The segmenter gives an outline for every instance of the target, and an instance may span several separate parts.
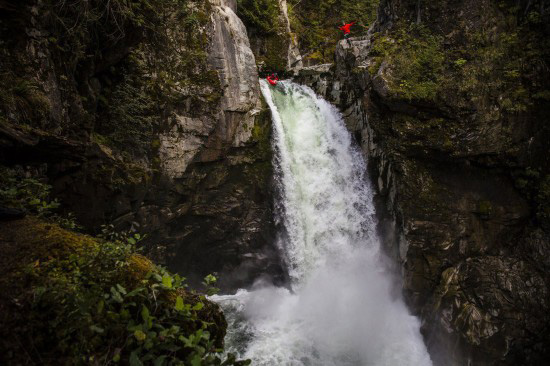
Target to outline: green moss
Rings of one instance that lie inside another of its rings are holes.
[[[287,39],[286,34],[278,34],[268,37],[265,41],[266,53],[263,55],[259,55],[257,62],[259,63],[263,62],[265,70],[278,71],[283,71],[287,68],[286,51],[281,51],[287,49]]]
[[[491,121],[510,115],[529,112],[545,100],[545,83],[541,77],[534,77],[540,74],[540,68],[550,56],[550,41],[541,28],[540,15],[532,14],[525,16],[512,4],[504,2],[499,4],[502,10],[492,9],[480,19],[480,29],[474,32],[470,31],[458,32],[444,41],[441,37],[436,36],[436,31],[429,29],[429,22],[424,26],[402,22],[394,24],[389,33],[375,34],[370,52],[371,62],[368,69],[371,76],[375,76],[384,61],[387,65],[385,76],[390,82],[390,91],[395,98],[426,100],[432,102],[438,100],[447,104],[467,108],[476,105],[477,116],[480,120]]]
[[[493,209],[491,202],[486,200],[482,200],[477,203],[477,207],[476,210],[478,214],[484,218],[488,218],[492,215]]]
[[[375,37],[371,52],[374,57],[374,61],[369,68],[369,74],[375,75],[384,60],[388,66],[386,73],[389,77],[390,94],[396,98],[434,101],[437,97],[443,76],[445,56],[441,45],[443,40],[434,34],[426,27],[413,24],[407,26],[400,24],[395,27],[391,34]]]
[[[136,252],[132,246],[121,241],[107,242],[65,230],[56,225],[30,217],[26,219],[0,223],[0,289],[17,299],[17,306],[11,305],[9,300],[0,299],[7,328],[1,329],[1,344],[11,351],[2,355],[11,365],[38,360],[44,365],[106,363],[119,360],[122,364],[145,363],[163,356],[163,365],[199,363],[203,365],[218,365],[222,362],[220,354],[226,327],[226,323],[218,307],[201,296],[187,291],[180,277],[169,273]],[[195,339],[196,343],[184,345],[180,337]],[[33,343],[32,353],[25,352],[24,346]],[[245,365],[230,358],[227,365]]]
[[[358,25],[352,27],[352,36],[365,35],[367,30],[364,26],[375,21],[379,0],[366,0],[362,1],[346,0],[289,0],[288,5],[288,11],[292,30],[295,34],[301,51],[306,60],[311,60],[317,63],[324,63],[333,62],[335,46],[344,34],[337,28],[345,22],[357,21]]]
[[[277,0],[237,0],[238,7],[237,8],[237,14],[243,21],[247,27],[264,36],[274,36],[279,30],[279,8]]]

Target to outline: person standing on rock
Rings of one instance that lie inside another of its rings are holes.
[[[346,39],[350,36],[351,32],[351,27],[357,22],[355,21],[352,22],[339,27],[339,30],[342,30],[344,33],[344,38]]]

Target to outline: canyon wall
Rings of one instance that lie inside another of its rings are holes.
[[[1,3],[0,12],[3,37],[0,66],[3,84],[8,86],[1,94],[0,155],[3,164],[23,166],[31,174],[46,177],[61,201],[65,213],[72,212],[87,231],[98,232],[101,225],[113,224],[117,230],[131,229],[147,235],[143,243],[152,257],[172,269],[189,276],[192,284],[199,284],[204,275],[214,272],[223,273],[221,287],[229,288],[247,285],[260,271],[280,274],[279,260],[271,247],[273,231],[271,177],[270,116],[261,100],[255,59],[250,47],[245,27],[235,13],[236,2],[216,0],[177,2],[139,2],[127,10],[117,3],[101,2],[87,4],[35,1]]]
[[[404,291],[411,307],[423,320],[423,331],[435,363],[439,365],[490,365],[543,364],[548,357],[549,266],[545,254],[550,248],[548,225],[548,103],[545,97],[549,83],[547,59],[548,27],[548,5],[543,2],[519,2],[491,1],[427,3],[422,1],[382,1],[377,22],[366,36],[340,42],[336,50],[335,63],[302,69],[299,79],[336,104],[344,113],[346,122],[367,155],[382,209],[381,231],[384,235],[388,252],[401,264]]]

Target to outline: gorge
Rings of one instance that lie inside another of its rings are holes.
[[[257,364],[458,365],[543,365],[550,356],[549,191],[549,4],[543,0],[471,0],[449,1],[397,0],[322,1],[304,0],[88,0],[0,0],[0,124],[1,204],[0,243],[2,364],[110,363],[159,364],[218,364],[233,357],[220,351],[226,331],[225,317],[210,299],[220,302],[228,322],[226,349]],[[117,249],[104,256],[104,264],[123,263],[116,272],[95,273],[96,259],[89,259],[77,248],[110,248],[113,242]],[[169,336],[154,327],[178,323],[189,343],[175,341],[179,351],[161,350]],[[271,94],[260,81],[268,71],[290,78]],[[343,21],[359,20],[350,40],[341,40],[336,27]],[[118,302],[119,286],[149,294]],[[46,295],[78,300],[73,310],[59,306]],[[221,292],[207,300],[199,294],[213,284],[213,273]],[[186,290],[181,279],[148,262],[144,255],[187,279]],[[158,292],[165,294],[165,306],[153,307]],[[356,249],[358,243],[368,243],[373,252]],[[133,243],[142,248],[140,253],[122,247]],[[72,320],[81,330],[65,330]],[[177,312],[167,320],[162,309]]]

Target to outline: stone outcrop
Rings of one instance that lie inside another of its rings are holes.
[[[242,2],[237,8],[237,12],[241,14],[247,28],[252,50],[256,56],[256,60],[261,71],[275,71],[293,73],[300,69],[303,65],[302,58],[295,36],[292,32],[288,12],[288,5],[286,0],[263,1],[258,5],[254,6],[254,1]],[[271,25],[268,26],[263,23],[258,23],[258,19]]]
[[[103,224],[113,223],[117,229],[133,229],[147,235],[144,244],[154,259],[187,276],[192,284],[199,284],[203,276],[213,272],[220,273],[223,289],[244,286],[260,271],[280,272],[277,256],[270,246],[272,231],[270,120],[260,98],[257,68],[244,25],[235,14],[236,1],[191,1],[184,8],[158,3],[158,13],[132,13],[136,18],[99,18],[99,40],[86,28],[77,23],[73,32],[79,39],[68,37],[56,19],[77,18],[80,8],[55,6],[33,1],[0,9],[1,26],[13,36],[2,47],[2,68],[12,79],[3,81],[6,85],[20,83],[25,90],[8,89],[2,96],[2,122],[0,153],[2,163],[43,167],[66,212],[73,212],[80,223],[93,233]],[[86,57],[70,52],[75,45],[93,50]],[[98,40],[102,42],[101,52],[95,51]],[[164,16],[162,23],[148,17]],[[143,29],[140,22],[152,22]],[[118,30],[114,21],[125,27]]]
[[[504,14],[489,1],[455,3],[451,12],[445,4],[426,4],[414,1],[383,1],[378,23],[372,28],[369,36],[340,42],[336,51],[334,64],[302,69],[298,80],[309,85],[341,109],[346,122],[367,155],[378,195],[377,200],[382,214],[380,227],[389,253],[401,264],[404,292],[411,307],[424,320],[422,329],[436,365],[488,365],[543,364],[549,355],[548,343],[549,337],[548,264],[541,254],[548,249],[550,239],[541,209],[546,205],[543,180],[548,173],[548,130],[542,122],[549,117],[548,106],[543,103],[526,104],[521,110],[507,111],[507,106],[498,103],[507,97],[490,78],[503,79],[498,73],[487,75],[485,81],[493,90],[478,87],[463,99],[460,90],[465,87],[454,76],[462,63],[472,62],[467,72],[475,75],[483,65],[464,59],[454,66],[423,70],[424,75],[444,75],[437,82],[415,79],[397,68],[400,56],[392,53],[392,45],[399,41],[399,50],[406,50],[408,39],[397,31],[410,20],[425,30],[415,39],[434,39],[430,34],[443,35],[448,49],[459,49],[465,40],[459,36],[465,27],[483,28],[491,24],[494,39],[513,31],[503,25]],[[535,95],[548,80],[547,72],[524,76],[527,84],[534,85],[531,95]],[[431,52],[432,59],[439,58],[437,42],[428,41],[414,46],[418,52]],[[411,52],[404,57],[404,64],[415,65],[417,53]],[[525,185],[539,187],[538,194],[524,190]],[[500,99],[493,99],[491,93],[501,93]],[[445,53],[443,59],[449,59],[453,53]],[[527,47],[525,41],[514,47]],[[535,27],[534,34],[545,31]],[[465,58],[473,51],[466,48]]]

